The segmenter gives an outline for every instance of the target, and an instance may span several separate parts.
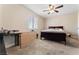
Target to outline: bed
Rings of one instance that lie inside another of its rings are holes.
[[[44,39],[54,41],[59,42],[64,41],[66,44],[66,34],[64,30],[63,26],[48,26],[50,27],[46,30],[42,30],[41,33],[41,39]]]

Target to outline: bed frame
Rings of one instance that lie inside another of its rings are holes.
[[[52,29],[59,28],[64,30],[63,26],[50,26],[47,28]]]
[[[54,32],[41,32],[41,40],[43,38],[47,40],[49,40],[59,42],[64,41],[66,45],[66,33],[62,33]],[[49,26],[49,29],[51,29],[54,28],[52,29],[59,28],[60,28],[64,30],[63,26]]]

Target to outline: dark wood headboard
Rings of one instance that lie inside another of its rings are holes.
[[[59,28],[64,30],[63,26],[50,26],[47,28],[52,29]]]

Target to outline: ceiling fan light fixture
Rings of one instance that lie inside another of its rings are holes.
[[[54,6],[50,4],[48,7],[48,9],[49,11],[54,10]]]
[[[52,13],[55,12],[53,11],[55,10],[52,10],[48,12]]]
[[[53,5],[49,6],[50,9],[54,8],[51,6]]]

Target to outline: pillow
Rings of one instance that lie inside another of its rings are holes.
[[[62,31],[64,29],[59,29],[59,31]]]
[[[55,28],[55,30],[61,31],[63,30],[59,28]]]

